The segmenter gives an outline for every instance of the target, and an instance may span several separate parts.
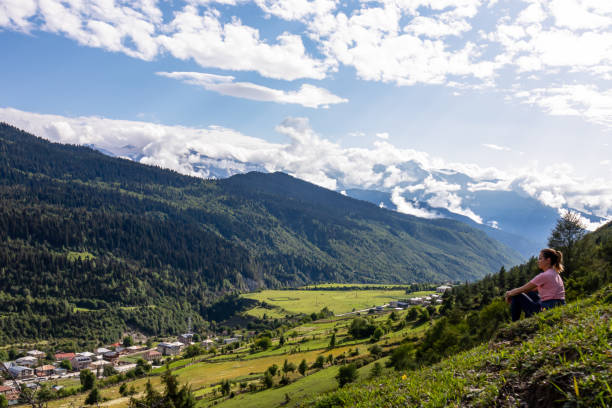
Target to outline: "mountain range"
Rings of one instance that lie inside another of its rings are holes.
[[[294,286],[314,282],[410,282],[473,280],[519,262],[522,256],[480,231],[456,220],[421,218],[403,214],[323,188],[282,173],[249,173],[218,180],[205,180],[119,158],[113,158],[86,147],[51,143],[3,123],[0,127],[0,229],[3,233],[0,242],[0,308],[14,319],[0,319],[3,336],[60,337],[82,326],[84,336],[94,336],[105,330],[109,337],[129,324],[148,333],[176,332],[192,313],[197,315],[193,324],[205,324],[206,308],[224,294],[266,287]]]
[[[428,169],[416,160],[408,160],[392,167],[382,165],[373,167],[374,174],[378,172],[380,181],[375,183],[364,183],[337,168],[323,170],[325,179],[333,179],[336,191],[351,197],[370,202],[388,209],[425,218],[450,218],[466,223],[514,249],[525,259],[536,254],[541,248],[546,246],[548,236],[560,215],[559,208],[548,205],[530,194],[516,181],[507,185],[499,178],[477,179],[457,170],[449,169]],[[243,161],[230,157],[212,157],[191,148],[188,152],[174,159],[190,174],[196,174],[209,179],[221,179],[252,171],[269,172],[269,167],[264,163]],[[90,147],[111,156],[128,158],[137,162],[144,159],[150,160],[141,146],[127,145],[103,148],[89,143]],[[603,224],[607,219],[590,212],[564,205],[560,209],[578,212],[588,223]],[[397,181],[390,183],[396,176],[395,172],[402,175]],[[280,168],[284,171],[292,174],[292,168]]]

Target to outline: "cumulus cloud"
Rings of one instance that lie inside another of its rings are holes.
[[[511,149],[509,147],[497,145],[495,144],[483,144],[483,146],[489,149],[490,149],[498,151],[511,151]]]
[[[451,163],[423,152],[398,148],[383,140],[377,140],[371,148],[343,147],[320,136],[311,128],[306,118],[287,118],[275,130],[286,137],[287,143],[272,143],[242,134],[234,130],[216,126],[201,129],[133,121],[114,120],[97,117],[68,117],[30,113],[8,108],[0,108],[0,120],[9,123],[52,141],[85,145],[91,144],[119,156],[126,156],[147,164],[154,164],[194,176],[211,177],[207,164],[228,168],[227,174],[248,171],[254,168],[270,171],[282,171],[327,188],[343,191],[349,188],[371,189],[389,192],[399,211],[422,217],[435,218],[441,215],[422,207],[421,203],[433,208],[441,208],[467,217],[482,224],[482,216],[466,204],[464,199],[471,192],[484,191],[513,191],[528,195],[553,208],[572,208],[602,217],[612,218],[612,184],[605,178],[585,179],[577,177],[571,165],[559,164],[543,167],[526,167],[509,174],[494,168],[485,168],[469,163]],[[471,181],[464,185],[450,181],[454,175],[467,176]]]
[[[586,118],[593,122],[610,126],[612,125],[612,89],[605,90],[601,90],[594,86],[578,85],[566,85],[562,87],[538,88],[527,91],[523,91],[516,94],[517,98],[524,103],[531,104],[539,106],[552,115],[577,116]]]
[[[433,207],[444,208],[454,213],[462,215],[471,219],[475,222],[481,224],[483,223],[482,217],[473,212],[470,208],[464,208],[462,205],[462,198],[456,193],[463,188],[458,184],[450,183],[442,180],[438,180],[429,174],[421,184],[408,187],[407,189],[412,192],[422,190],[427,203]]]
[[[612,78],[612,8],[607,0],[523,0],[511,3],[479,0],[380,0],[345,4],[330,0],[254,0],[261,14],[250,12],[249,26],[238,17],[242,6],[247,7],[247,0],[187,0],[183,3],[162,8],[157,0],[141,0],[134,2],[118,2],[102,0],[5,0],[0,3],[0,28],[28,32],[39,30],[66,36],[85,46],[96,47],[149,61],[162,55],[228,71],[254,71],[265,77],[285,80],[326,78],[342,65],[352,68],[360,79],[408,86],[419,84],[436,84],[464,90],[484,90],[508,93],[509,97],[530,103],[553,115],[573,115],[609,128],[611,98],[608,83]],[[299,104],[304,100],[321,99],[339,103],[335,96],[311,85],[284,94],[243,84],[230,86],[216,82],[212,85],[233,93],[254,94],[267,99],[290,99]],[[271,34],[269,30],[259,30],[257,26],[271,17],[292,23],[281,26],[287,31]],[[516,79],[509,91],[499,84]]]
[[[416,1],[404,4],[390,1],[381,2],[365,2],[349,16],[341,11],[335,14],[314,17],[309,23],[312,38],[320,42],[326,55],[342,64],[354,67],[359,77],[366,80],[389,82],[401,85],[412,85],[417,83],[436,84],[445,84],[450,76],[458,76],[475,78],[481,81],[490,81],[494,75],[495,63],[490,61],[479,61],[480,48],[472,42],[462,42],[463,46],[456,50],[439,37],[462,33],[471,27],[466,20],[475,14],[479,1],[436,2]],[[418,7],[430,7],[437,12],[432,18],[419,16]],[[401,27],[401,20],[410,19],[410,23],[406,27]]]
[[[397,211],[403,213],[423,218],[433,219],[436,218],[442,218],[438,213],[426,210],[419,207],[415,203],[408,201],[401,195],[403,189],[397,187],[392,190],[391,201],[395,204]]]
[[[335,95],[323,88],[307,84],[303,84],[298,91],[285,91],[271,88],[247,82],[236,82],[234,76],[226,76],[195,72],[157,72],[158,75],[183,81],[223,95],[225,95],[259,101],[282,103],[298,104],[309,108],[330,107],[328,105],[348,102],[348,100]]]
[[[192,59],[204,67],[214,67],[230,70],[258,71],[261,75],[271,78],[290,80],[301,78],[323,79],[330,65],[325,61],[311,57],[307,53],[300,35],[284,32],[276,38],[276,44],[270,44],[262,39],[258,29],[243,24],[237,18],[225,24],[222,23],[217,12],[210,10],[201,11],[193,6],[187,6],[182,10],[176,13],[173,20],[163,28],[167,34],[158,35],[158,42],[175,57],[183,60]]]
[[[300,35],[285,32],[276,37],[273,42],[262,39],[257,28],[244,25],[236,17],[223,24],[220,12],[213,8],[199,7],[210,2],[193,0],[181,9],[175,10],[165,23],[162,10],[155,0],[143,0],[129,3],[100,0],[78,1],[45,0],[8,0],[0,3],[0,28],[24,31],[40,30],[66,36],[85,46],[100,48],[115,52],[121,52],[136,58],[151,60],[164,52],[183,60],[193,60],[204,67],[213,67],[230,70],[255,71],[266,77],[288,80],[303,78],[323,79],[330,66],[329,62],[308,56]],[[226,4],[237,4],[230,1],[220,1]]]

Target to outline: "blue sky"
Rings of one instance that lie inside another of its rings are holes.
[[[0,69],[0,118],[53,140],[97,144],[113,151],[132,138],[145,149],[148,132],[188,144],[200,137],[205,154],[220,159],[245,160],[289,172],[333,189],[336,172],[372,173],[357,167],[381,164],[377,153],[398,157],[397,162],[423,157],[422,166],[453,168],[479,180],[530,180],[521,189],[549,205],[596,206],[601,216],[612,216],[612,4],[607,0],[535,0],[513,1],[455,0],[384,0],[371,2],[320,0],[138,0],[0,0],[0,48],[4,57]],[[301,173],[293,162],[279,163],[270,159],[266,152],[293,144],[301,140],[300,155],[330,156],[321,166]],[[156,150],[158,156],[143,154],[153,163],[172,166],[184,152],[179,146],[173,151]],[[366,176],[343,181],[342,186],[370,187],[381,184]],[[362,149],[372,160],[349,164],[352,149]],[[212,148],[211,134],[217,132],[224,146]],[[110,125],[120,137],[105,134]],[[395,186],[391,181],[383,183],[389,190]],[[240,150],[247,144],[250,154]]]

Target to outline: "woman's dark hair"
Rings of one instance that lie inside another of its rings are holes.
[[[541,254],[544,258],[549,259],[553,268],[559,273],[563,272],[564,270],[563,260],[563,256],[562,252],[551,248],[547,248],[540,251]]]

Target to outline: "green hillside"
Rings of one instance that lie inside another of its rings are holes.
[[[374,205],[349,198],[280,173],[272,174],[252,173],[218,181],[183,176],[175,172],[102,155],[88,148],[50,143],[3,123],[0,127],[0,257],[0,342],[53,337],[79,337],[106,340],[116,339],[127,326],[151,334],[174,334],[185,329],[188,316],[193,316],[195,328],[205,326],[211,304],[223,295],[261,288],[296,286],[320,281],[390,283],[475,279],[521,260],[517,254],[479,231],[453,220],[426,220],[381,209]]]
[[[588,406],[607,407],[612,404],[612,356],[609,351],[612,337],[612,222],[576,241],[566,240],[558,247],[567,257],[566,270],[561,274],[565,283],[567,306],[559,307],[513,323],[509,323],[509,307],[502,299],[506,290],[522,285],[539,272],[534,258],[507,271],[503,268],[497,273],[474,283],[454,288],[450,294],[446,294],[438,317],[421,338],[405,338],[390,356],[390,365],[396,369],[373,379],[361,381],[329,394],[308,400],[303,407],[400,407],[417,405],[431,407],[458,406],[560,406]]]
[[[452,356],[435,365],[412,371],[392,371],[377,378],[354,383],[328,395],[308,400],[301,407],[389,407],[421,406],[426,407],[507,406],[552,407],[561,406],[609,407],[612,403],[612,360],[610,354],[612,335],[610,324],[612,296],[612,286],[597,295],[510,325],[499,332],[491,342]]]

